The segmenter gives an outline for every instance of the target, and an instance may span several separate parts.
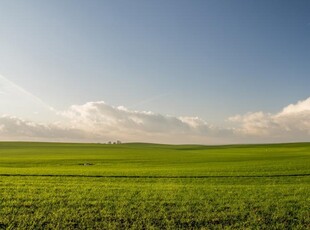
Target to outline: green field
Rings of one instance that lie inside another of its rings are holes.
[[[310,229],[310,143],[262,145],[242,145],[220,146],[133,144],[110,145],[94,144],[17,143],[1,142],[0,147],[0,229],[207,229]]]

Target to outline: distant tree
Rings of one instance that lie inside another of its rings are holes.
[[[109,140],[108,144],[112,144],[111,140],[110,142]]]
[[[117,144],[121,144],[121,141],[119,140],[117,140]]]

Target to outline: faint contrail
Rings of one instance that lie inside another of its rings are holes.
[[[141,101],[129,107],[129,109],[132,108],[145,104],[146,104],[159,99],[160,98],[164,97],[172,93],[170,92],[165,93],[159,94],[154,96]]]
[[[6,84],[12,87],[33,99],[34,101],[51,111],[56,111],[53,107],[49,105],[36,96],[31,93],[20,86],[11,81],[4,77],[5,76],[0,75],[0,80]]]

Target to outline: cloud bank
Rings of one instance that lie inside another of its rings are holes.
[[[76,140],[80,139],[81,140],[88,137],[85,133],[80,130],[62,126],[55,124],[43,124],[25,120],[14,116],[3,115],[0,119],[0,134],[1,140],[42,140],[61,141],[72,140],[76,139]]]
[[[32,140],[55,141],[100,142],[113,141],[118,139],[127,142],[135,141],[148,142],[173,143],[190,143],[213,144],[238,143],[310,141],[310,98],[287,106],[281,111],[275,114],[260,112],[249,113],[242,115],[237,115],[229,118],[229,127],[218,127],[210,124],[198,117],[190,117],[182,116],[178,117],[159,114],[148,111],[138,111],[130,110],[122,106],[115,107],[107,104],[103,101],[91,102],[81,105],[74,105],[70,107],[65,111],[57,112],[61,120],[51,123],[39,123],[12,116],[5,115],[0,118],[0,136],[1,140]]]
[[[77,105],[71,106],[67,111],[60,113],[65,117],[71,125],[71,128],[81,130],[90,133],[94,136],[99,136],[103,135],[124,140],[133,141],[162,142],[169,143],[200,142],[204,139],[212,138],[222,132],[228,132],[212,126],[203,120],[197,117],[177,117],[166,115],[158,114],[148,111],[137,111],[129,110],[123,106],[115,107],[109,105],[101,101],[97,102],[89,102],[83,105]]]
[[[275,114],[260,112],[248,113],[244,115],[237,115],[233,117],[229,118],[229,120],[239,125],[234,132],[236,136],[240,136],[244,137],[255,138],[268,141],[268,140],[275,141],[310,141],[310,97],[303,101],[299,101],[298,103],[289,105],[284,108],[280,112]]]

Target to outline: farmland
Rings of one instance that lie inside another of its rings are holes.
[[[259,145],[235,145],[219,146],[143,144],[139,143],[114,145],[96,144],[34,143],[1,142],[0,147],[0,229],[207,229],[310,229],[310,143]]]

